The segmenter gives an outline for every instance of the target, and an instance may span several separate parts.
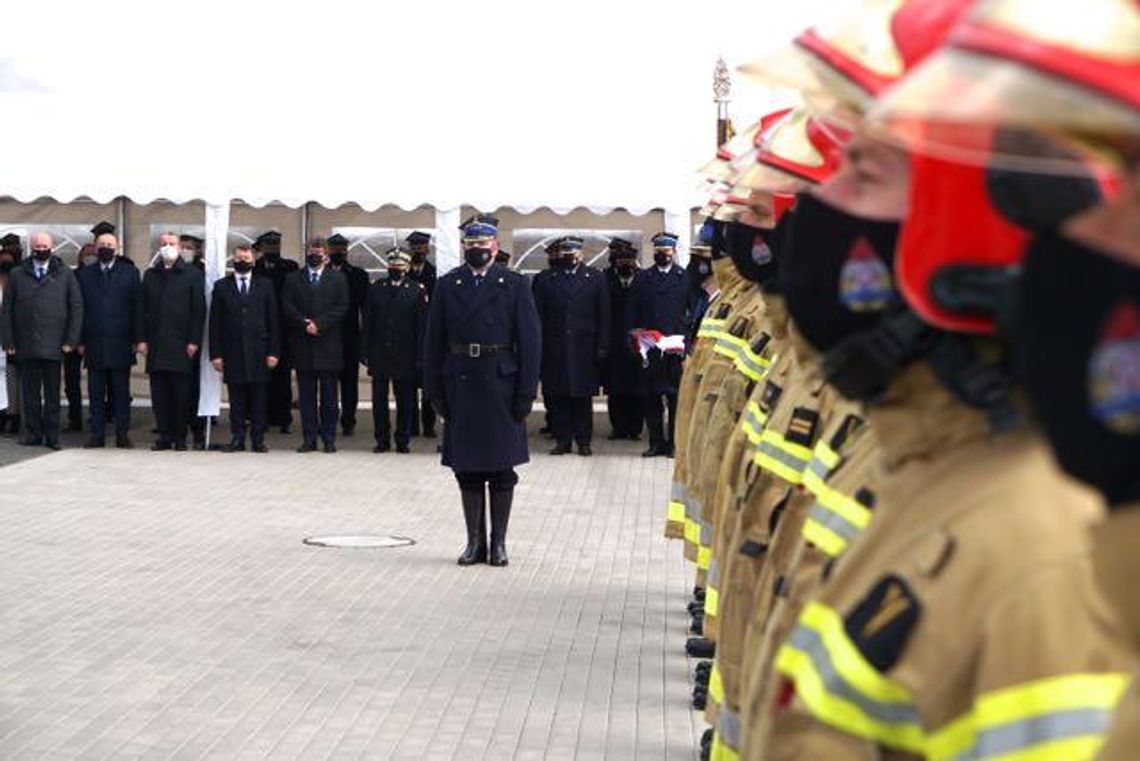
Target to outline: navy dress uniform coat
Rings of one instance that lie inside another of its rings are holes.
[[[160,262],[146,271],[143,281],[143,314],[145,338],[148,345],[146,372],[171,372],[189,375],[198,372],[199,355],[187,357],[186,346],[190,344],[201,346],[205,328],[206,310],[204,275],[201,271],[179,259],[167,270]]]
[[[541,381],[544,395],[550,396],[582,398],[596,395],[600,385],[601,366],[607,359],[611,337],[611,315],[609,295],[602,272],[581,263],[574,271],[552,271],[551,275],[534,281],[535,302],[542,327],[542,347]]]
[[[506,470],[529,460],[525,424],[511,414],[515,397],[536,398],[542,352],[539,321],[531,288],[526,278],[496,263],[488,269],[482,285],[476,285],[475,275],[467,265],[456,268],[438,279],[428,312],[423,354],[425,392],[429,399],[445,401],[450,416],[445,429],[441,462],[459,472],[489,472]],[[510,353],[475,357],[453,352],[453,346],[473,343],[512,346]]]
[[[685,335],[688,327],[687,312],[689,289],[684,269],[674,264],[663,272],[657,265],[642,271],[630,302],[629,321],[631,328],[656,330],[665,335]],[[679,386],[682,364],[681,359],[674,355],[660,356],[660,352],[651,352],[649,372],[642,372],[645,389],[648,393],[675,394]]]
[[[344,364],[344,352],[342,340],[342,323],[349,309],[349,293],[346,277],[341,273],[326,266],[316,287],[310,283],[308,267],[292,273],[286,278],[282,296],[283,311],[288,329],[288,340],[295,369],[301,372],[340,371]],[[317,324],[319,336],[310,336],[305,331],[306,319],[313,319]]]
[[[393,285],[386,279],[379,280],[370,286],[364,308],[362,357],[367,360],[368,374],[396,380],[415,380],[419,377],[422,340],[426,323],[427,293],[423,285],[406,277],[399,285]]]
[[[278,305],[274,285],[268,278],[252,275],[246,296],[241,296],[235,276],[231,274],[219,280],[214,284],[209,317],[210,360],[223,359],[223,379],[228,384],[269,383],[272,374],[265,361],[268,356],[281,357],[281,335]]]
[[[629,333],[633,326],[629,323],[632,296],[642,275],[642,270],[635,270],[629,286],[624,286],[615,268],[609,267],[604,272],[609,292],[611,319],[610,349],[604,372],[603,380],[607,393],[622,396],[639,395],[643,393],[640,356],[631,351]]]
[[[89,369],[105,370],[128,369],[135,363],[134,345],[143,340],[143,322],[140,278],[137,268],[125,265],[119,258],[104,275],[102,262],[80,268],[75,272],[84,301],[84,316],[81,343],[84,347],[84,362]]]

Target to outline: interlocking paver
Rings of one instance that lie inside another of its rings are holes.
[[[459,568],[453,563],[463,538],[455,481],[421,439],[413,456],[373,456],[354,444],[335,456],[293,454],[282,439],[268,456],[67,450],[29,460],[1,452],[0,495],[5,517],[0,558],[0,758],[62,758],[693,759],[697,726],[687,706],[689,675],[682,651],[687,621],[683,608],[692,577],[677,546],[660,538],[670,462],[641,459],[637,444],[598,442],[593,458],[535,456],[523,470],[510,532],[511,568]],[[384,550],[335,550],[303,546],[304,536],[343,532],[404,534],[418,540],[414,547]]]

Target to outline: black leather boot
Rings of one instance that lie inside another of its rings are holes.
[[[478,490],[461,490],[463,509],[467,533],[467,546],[464,552],[458,559],[458,565],[467,566],[487,562],[486,517],[486,493],[481,486]]]
[[[489,560],[490,565],[500,567],[508,565],[508,558],[505,546],[505,540],[513,499],[513,488],[490,492],[491,538]]]

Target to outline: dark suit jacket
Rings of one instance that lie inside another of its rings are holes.
[[[580,264],[574,273],[552,270],[550,275],[534,281],[535,302],[542,326],[542,362],[541,377],[543,393],[548,396],[590,397],[597,393],[600,382],[600,369],[609,351],[611,314],[608,291],[601,271]]]
[[[223,377],[226,383],[269,383],[272,371],[266,366],[266,357],[273,356],[280,358],[281,346],[279,311],[274,287],[269,279],[255,275],[251,277],[249,290],[244,298],[240,295],[236,276],[231,274],[214,284],[210,310],[210,359],[224,359]]]
[[[262,255],[255,264],[253,274],[268,278],[273,284],[280,318],[279,325],[282,337],[282,353],[280,367],[291,367],[291,354],[288,341],[284,340],[288,327],[283,311],[283,292],[285,280],[289,274],[297,272],[299,268],[298,263],[290,259],[281,258],[271,261]]]
[[[340,371],[344,365],[344,353],[342,339],[342,324],[349,307],[348,285],[344,275],[328,267],[324,269],[318,284],[314,287],[309,281],[309,271],[307,267],[292,273],[286,278],[282,298],[288,340],[295,368],[300,371]],[[305,321],[311,318],[318,326],[319,336],[310,336],[305,331]]]
[[[167,372],[192,373],[198,370],[200,354],[192,358],[187,356],[186,348],[189,343],[201,346],[205,327],[206,309],[204,276],[202,272],[179,259],[169,270],[160,262],[146,270],[143,281],[143,316],[145,337],[148,344],[146,372]]]
[[[29,256],[10,271],[8,285],[0,315],[0,342],[4,347],[15,346],[14,362],[37,360],[63,361],[62,345],[77,346],[80,340],[84,314],[83,298],[74,274],[58,257],[52,256],[49,261],[46,276],[41,280],[36,280],[34,260]]]
[[[75,272],[85,303],[84,321],[81,342],[84,347],[84,361],[89,369],[127,369],[135,362],[134,345],[143,339],[142,292],[137,268],[126,265],[121,258],[117,258],[105,276],[101,262],[80,268]]]
[[[639,356],[630,350],[629,332],[632,326],[627,322],[633,293],[642,274],[642,270],[636,270],[629,288],[624,287],[615,268],[609,267],[604,272],[608,286],[611,309],[611,337],[609,354],[604,374],[604,383],[608,393],[620,395],[635,395],[643,393],[643,385],[641,379],[641,361]]]
[[[426,319],[427,295],[423,285],[405,277],[399,285],[393,285],[386,279],[379,280],[370,286],[364,312],[362,347],[362,357],[367,360],[369,374],[400,380],[412,380],[418,377],[420,366],[420,351]]]
[[[367,272],[363,269],[346,263],[340,271],[345,276],[348,288],[349,301],[348,310],[342,324],[342,343],[344,351],[345,367],[354,367],[359,363],[362,352],[361,337],[361,328],[362,310],[367,299],[370,284]]]

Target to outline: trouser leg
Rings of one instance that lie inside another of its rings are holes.
[[[297,370],[297,375],[299,402],[303,440],[305,444],[315,445],[318,435],[317,394],[317,372]]]
[[[249,414],[249,404],[251,384],[241,383],[227,383],[230,408],[231,441],[244,443],[246,435],[246,421]]]
[[[92,439],[101,440],[105,438],[106,432],[106,411],[104,406],[101,402],[106,396],[106,387],[110,382],[110,376],[112,371],[94,368],[89,368],[87,377],[88,383],[88,398],[94,400],[90,407],[90,433]]]
[[[58,445],[61,427],[60,421],[61,403],[61,380],[62,362],[54,361],[46,361],[43,366],[42,374],[43,396],[43,415],[42,422],[44,443],[51,445]]]
[[[107,382],[110,388],[115,432],[118,437],[124,437],[129,433],[131,400],[130,393],[130,368],[117,368],[106,371]]]
[[[338,416],[338,390],[339,380],[337,371],[323,371],[319,374],[320,396],[320,431],[323,442],[327,444],[334,444],[336,439]]]
[[[593,420],[592,397],[577,397],[571,400],[572,416],[574,439],[579,447],[591,445],[593,433]]]
[[[68,408],[68,418],[69,428],[78,429],[82,427],[82,401],[81,380],[82,358],[75,352],[65,356],[64,365],[64,385]]]
[[[247,391],[248,409],[248,416],[250,423],[252,444],[257,445],[263,444],[266,431],[268,427],[267,407],[268,389],[268,383],[253,383],[248,385]]]
[[[645,423],[648,430],[650,444],[654,446],[662,446],[666,444],[666,436],[664,428],[663,411],[661,394],[651,393],[644,397]]]
[[[172,422],[170,418],[171,391],[167,373],[157,372],[152,372],[149,376],[151,390],[152,410],[160,442],[172,442]]]
[[[356,419],[359,403],[359,357],[351,356],[345,358],[345,367],[338,375],[340,390],[341,413],[340,418],[341,425],[346,434],[354,431],[356,424]]]
[[[372,377],[372,403],[375,440],[378,446],[384,447],[390,445],[391,428],[388,398],[389,379],[385,376],[377,374]]]
[[[550,414],[550,426],[555,439],[560,446],[568,448],[573,440],[573,428],[572,411],[569,398],[561,396],[544,397],[545,405]]]
[[[393,380],[393,392],[395,397],[396,411],[395,442],[399,444],[408,445],[412,434],[413,422],[415,418],[415,405],[416,383],[414,379]]]
[[[171,395],[170,416],[170,430],[172,441],[176,445],[185,443],[189,420],[189,402],[191,386],[191,373],[169,373],[169,386]]]

